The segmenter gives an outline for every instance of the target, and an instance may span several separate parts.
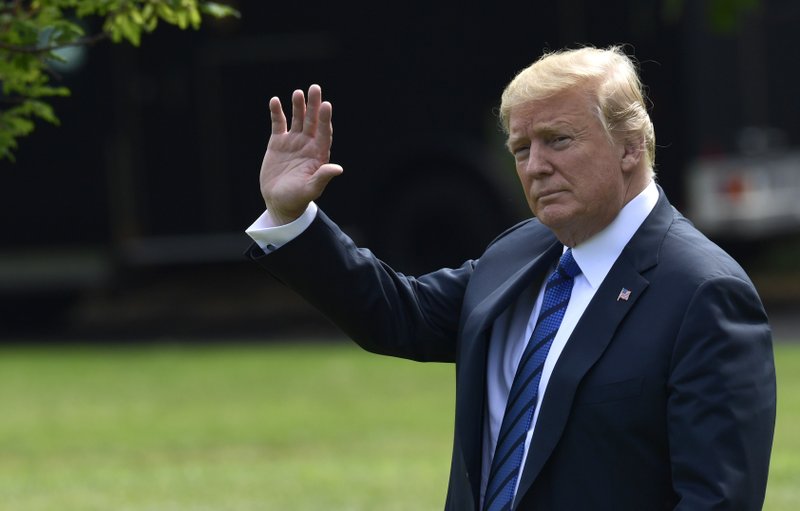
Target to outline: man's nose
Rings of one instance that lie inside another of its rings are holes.
[[[531,144],[529,151],[529,156],[526,170],[528,174],[534,176],[552,173],[552,167],[543,148],[538,146],[539,145]]]

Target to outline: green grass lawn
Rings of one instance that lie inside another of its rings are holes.
[[[367,354],[345,342],[195,346],[175,345],[105,348],[94,347],[0,348],[0,509],[9,511],[176,510],[439,510],[444,502],[452,437],[454,372],[449,365],[414,363]],[[793,433],[800,427],[800,343],[778,345],[779,417],[766,510],[795,510],[800,499],[800,436]]]

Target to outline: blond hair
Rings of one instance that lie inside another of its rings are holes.
[[[532,101],[547,98],[569,89],[581,88],[594,97],[597,103],[597,115],[610,138],[622,143],[635,143],[643,139],[647,165],[652,168],[655,162],[655,139],[654,128],[646,108],[644,91],[634,62],[618,45],[602,49],[587,47],[547,52],[531,65],[519,72],[507,86],[502,94],[500,110],[500,119],[505,133],[509,132],[510,112],[513,107]]]

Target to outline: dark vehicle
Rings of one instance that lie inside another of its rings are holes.
[[[346,168],[318,202],[356,241],[369,247],[400,271],[414,274],[476,257],[493,237],[529,214],[494,113],[504,84],[545,49],[590,42],[598,46],[623,42],[641,59],[642,75],[654,104],[659,181],[679,208],[689,193],[687,171],[708,146],[729,144],[729,126],[752,124],[754,115],[790,134],[787,144],[798,144],[797,95],[769,105],[741,103],[748,90],[718,87],[741,76],[740,62],[748,62],[744,44],[760,43],[759,64],[766,82],[740,81],[743,86],[757,82],[770,90],[797,81],[797,69],[781,64],[777,55],[793,54],[799,44],[773,4],[739,34],[712,35],[702,8],[687,1],[682,19],[666,20],[658,3],[569,1],[545,8],[533,2],[519,8],[419,2],[364,11],[308,4],[295,28],[296,6],[262,2],[240,3],[241,20],[207,21],[198,32],[161,27],[137,48],[107,44],[86,49],[83,65],[61,72],[74,95],[56,104],[61,127],[42,126],[20,146],[16,164],[2,162],[4,236],[0,243],[0,327],[18,332],[47,324],[52,332],[79,324],[105,324],[106,332],[135,331],[134,325],[162,325],[165,317],[195,330],[216,317],[225,328],[269,311],[269,303],[283,302],[252,291],[270,287],[241,256],[249,241],[243,231],[263,210],[256,180],[269,129],[267,105],[270,95],[279,95],[286,105],[292,90],[318,82],[334,105],[333,161]],[[750,105],[738,112],[731,105]]]

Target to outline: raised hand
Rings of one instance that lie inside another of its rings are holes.
[[[287,131],[287,121],[279,99],[273,96],[269,103],[271,118],[271,134],[260,172],[260,189],[267,208],[274,221],[280,224],[288,223],[302,215],[310,202],[320,196],[331,179],[343,172],[342,167],[329,162],[332,139],[332,106],[328,101],[322,102],[321,86],[314,84],[309,87],[307,104],[302,90],[295,90],[292,96],[292,113],[291,126]]]

